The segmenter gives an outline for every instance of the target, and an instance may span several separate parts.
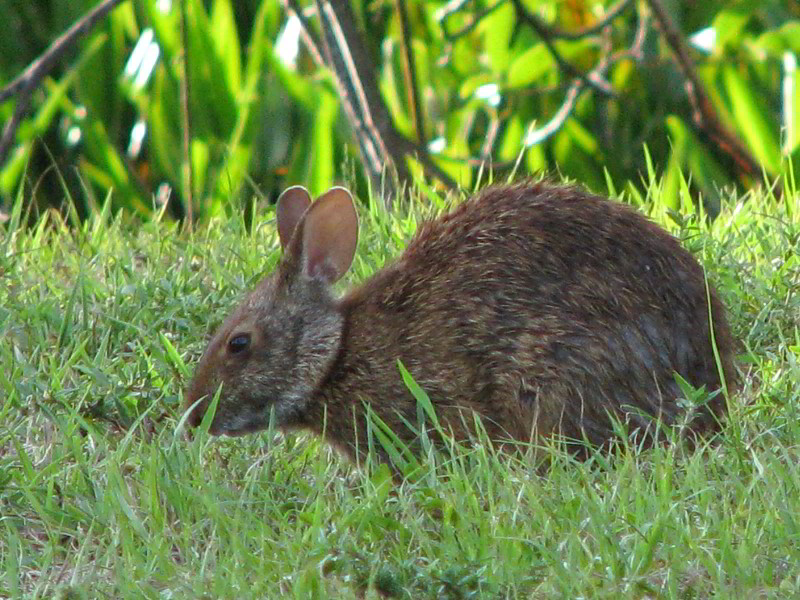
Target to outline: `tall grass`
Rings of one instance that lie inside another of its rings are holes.
[[[279,259],[272,211],[265,209],[249,231],[241,218],[219,220],[190,237],[159,219],[142,224],[103,212],[77,229],[67,227],[54,212],[25,229],[13,218],[0,241],[0,567],[0,597],[23,598],[623,598],[791,598],[800,596],[800,365],[800,214],[797,194],[780,201],[756,194],[730,200],[724,213],[710,226],[690,209],[671,215],[658,204],[641,207],[681,237],[708,269],[728,308],[741,348],[739,365],[745,380],[724,430],[716,439],[692,451],[675,444],[576,461],[554,450],[547,475],[538,474],[523,458],[496,455],[486,442],[425,455],[418,475],[396,486],[386,466],[369,464],[354,469],[315,437],[271,432],[240,439],[185,438],[177,427],[183,388],[208,335],[246,287],[250,286]],[[362,280],[399,252],[417,225],[416,212],[389,217],[372,206],[362,208],[363,233],[350,281]]]

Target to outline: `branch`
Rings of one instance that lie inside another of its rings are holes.
[[[380,98],[376,77],[367,46],[355,24],[355,18],[348,0],[316,0],[324,37],[324,47],[328,64],[336,76],[341,96],[353,109],[347,112],[355,131],[367,169],[374,184],[379,187],[384,165],[393,166],[401,180],[407,179],[407,173],[401,171],[405,165],[400,161],[393,161],[385,140],[391,135],[391,119]]]
[[[538,129],[534,129],[535,121],[532,121],[528,131],[523,140],[523,145],[529,147],[542,142],[557,132],[564,124],[569,115],[571,114],[581,93],[585,87],[581,80],[575,79],[570,85],[564,100],[559,108],[553,116],[545,125]]]
[[[16,94],[17,100],[11,119],[5,124],[0,142],[0,166],[4,163],[10,149],[13,144],[15,134],[31,103],[31,96],[46,74],[52,69],[55,64],[78,39],[92,29],[94,25],[123,0],[103,0],[59,37],[34,61],[16,78],[0,91],[0,103]]]
[[[562,56],[555,46],[554,39],[553,30],[549,27],[537,17],[529,12],[522,3],[522,0],[512,0],[514,7],[519,19],[529,25],[543,41],[563,72],[572,77],[581,79],[585,84],[593,88],[603,95],[613,95],[613,91],[610,85],[600,77],[591,77],[583,72],[573,65]]]
[[[355,131],[368,171],[374,183],[380,184],[380,179],[385,165],[395,169],[400,183],[412,182],[405,160],[406,155],[416,156],[427,173],[439,179],[448,187],[455,187],[455,182],[431,160],[426,150],[406,138],[395,129],[391,116],[378,88],[377,78],[367,45],[357,26],[348,0],[316,0],[324,34],[326,53],[330,67],[334,71],[342,100]]]
[[[575,41],[601,31],[626,9],[632,0],[619,0],[615,5],[608,9],[602,19],[588,26],[574,30],[567,30],[554,26],[547,25],[539,20],[539,26],[546,31],[549,38],[556,38]],[[505,4],[505,0],[500,0],[493,5],[484,9],[472,17],[471,21],[461,29],[453,33],[448,32],[444,23],[445,19],[462,7],[462,2],[454,9],[448,5],[436,13],[435,18],[443,23],[444,34],[449,40],[454,41],[466,35],[478,25],[481,20]]]
[[[505,4],[505,0],[500,0],[493,5],[485,8],[478,13],[472,16],[472,20],[466,25],[456,32],[450,33],[447,31],[446,22],[447,17],[453,14],[452,10],[449,12],[442,9],[435,14],[435,19],[441,22],[445,37],[450,41],[454,41],[470,33],[484,18],[492,13],[497,9]]]
[[[756,179],[760,178],[763,172],[762,167],[739,138],[722,123],[697,74],[689,54],[689,49],[685,41],[659,0],[646,0],[658,24],[685,78],[685,86],[693,111],[693,120],[700,133],[708,136],[712,150],[723,153],[734,162],[740,173]]]
[[[574,79],[568,90],[564,101],[551,119],[542,127],[538,129],[533,129],[534,121],[530,126],[523,143],[528,147],[541,142],[551,136],[562,127],[566,120],[572,112],[580,95],[586,86],[582,79]],[[641,15],[634,38],[629,48],[610,55],[607,52],[605,56],[586,77],[603,77],[609,68],[621,60],[629,58],[640,62],[643,56],[643,46],[646,39],[649,21],[646,15]]]
[[[486,138],[480,150],[480,160],[482,164],[491,164],[491,152],[500,130],[500,120],[496,116],[491,119],[486,135]]]
[[[548,26],[540,21],[541,25],[547,30],[550,37],[568,40],[578,40],[601,31],[626,9],[632,0],[619,0],[616,4],[608,9],[602,19],[592,24],[582,28],[574,30],[567,30],[554,26]]]

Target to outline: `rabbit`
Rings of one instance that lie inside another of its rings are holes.
[[[444,431],[462,441],[474,434],[476,412],[489,439],[501,445],[563,439],[579,448],[601,446],[616,438],[614,419],[626,423],[630,432],[652,437],[654,423],[687,424],[687,432],[715,431],[727,408],[722,392],[688,415],[674,373],[710,393],[735,384],[733,341],[722,304],[696,259],[670,234],[627,205],[592,194],[580,187],[543,181],[490,186],[441,217],[424,223],[400,257],[339,298],[331,286],[349,270],[358,239],[358,219],[350,192],[334,186],[314,202],[301,186],[286,189],[276,205],[277,227],[283,255],[274,272],[264,278],[217,330],[198,364],[186,396],[189,424],[197,427],[221,383],[221,395],[209,430],[213,434],[239,435],[268,428],[271,417],[278,429],[314,431],[354,460],[368,449],[367,406],[412,448],[418,436],[418,406],[397,368],[400,360],[429,397]]]

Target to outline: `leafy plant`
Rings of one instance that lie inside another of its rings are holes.
[[[297,14],[273,0],[186,0],[188,76],[185,72],[179,0],[139,0],[121,3],[42,84],[16,137],[16,146],[0,169],[0,192],[7,206],[22,184],[29,203],[36,207],[71,205],[81,218],[96,210],[111,188],[113,206],[147,217],[166,203],[172,216],[183,217],[189,195],[181,177],[185,166],[180,87],[185,80],[189,90],[191,193],[200,218],[231,210],[250,210],[252,196],[271,199],[289,184],[304,183],[314,194],[343,179],[364,195],[370,177],[357,167],[359,153],[331,72],[321,66],[323,29],[315,0],[287,3]],[[640,196],[652,173],[664,174],[662,192],[673,208],[700,195],[714,214],[730,185],[750,186],[762,180],[760,168],[744,174],[721,142],[698,125],[673,48],[655,26],[650,1],[478,0],[454,3],[437,0],[396,0],[376,3],[353,3],[353,29],[366,40],[365,58],[373,67],[389,121],[405,143],[426,153],[444,174],[466,189],[492,178],[556,170],[599,191],[620,188]],[[755,3],[715,0],[704,3],[665,1],[680,38],[690,44],[688,56],[722,126],[733,133],[768,175],[800,167],[800,96],[796,74],[800,16],[794,3],[778,0]],[[63,30],[95,3],[90,1],[25,3],[0,0],[0,13],[16,17],[0,21],[0,79],[10,81]],[[3,120],[11,118],[13,103],[0,104]],[[421,164],[408,154],[410,172],[419,175]]]

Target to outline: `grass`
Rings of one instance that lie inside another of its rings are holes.
[[[675,232],[708,268],[730,311],[733,328],[742,343],[740,366],[746,383],[718,440],[692,452],[677,444],[576,462],[554,451],[548,475],[539,475],[521,458],[497,457],[485,443],[428,456],[420,477],[394,486],[386,466],[352,467],[312,436],[269,433],[233,440],[199,435],[189,442],[177,430],[183,389],[209,333],[234,303],[278,258],[272,211],[264,210],[249,232],[240,217],[217,221],[190,237],[158,220],[143,224],[101,214],[78,229],[68,227],[52,212],[27,229],[8,222],[0,240],[0,573],[0,597],[23,598],[682,598],[796,598],[800,593],[800,206],[797,194],[781,202],[756,194],[734,199],[710,227],[691,210],[669,216],[660,204],[641,207]],[[362,211],[364,230],[351,280],[361,280],[399,252],[416,226],[414,213],[388,218],[373,207]]]

